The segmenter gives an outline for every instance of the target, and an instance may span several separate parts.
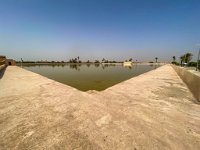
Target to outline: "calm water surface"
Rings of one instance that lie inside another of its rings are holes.
[[[29,65],[23,66],[23,68],[39,74],[54,80],[65,84],[76,88],[82,91],[95,90],[100,91],[105,89],[116,84],[141,74],[149,71],[158,67],[160,66],[150,65],[134,65],[131,67],[125,67],[121,64],[117,65],[113,65],[93,64],[67,64],[65,65]]]

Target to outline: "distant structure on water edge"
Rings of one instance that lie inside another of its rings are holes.
[[[124,63],[123,61],[123,66],[132,66],[134,64],[130,61],[125,61]]]
[[[0,66],[3,65],[16,65],[16,61],[12,59],[7,59],[6,56],[1,56],[0,54]]]

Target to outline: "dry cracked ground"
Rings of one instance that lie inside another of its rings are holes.
[[[200,150],[200,104],[193,97],[191,93],[170,65],[166,65],[159,68],[128,80],[100,92],[94,91],[82,92],[73,88],[51,80],[39,75],[22,69],[18,67],[8,67],[0,80],[0,150],[17,149],[21,150],[26,149],[70,149],[106,149],[120,149],[141,150],[146,149],[163,150],[167,149],[186,150]]]

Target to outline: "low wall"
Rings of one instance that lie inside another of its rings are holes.
[[[188,87],[194,96],[199,102],[200,100],[200,75],[198,75],[191,71],[184,68],[173,65],[172,66],[177,73],[180,77],[185,83]]]
[[[1,65],[0,66],[0,71],[4,69],[6,66],[5,64]]]

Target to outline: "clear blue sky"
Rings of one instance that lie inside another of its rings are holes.
[[[155,57],[159,57],[160,61],[171,60],[173,55],[178,56],[186,52],[192,52],[195,56],[200,42],[200,0],[0,0],[0,55],[5,55],[10,58],[18,60],[22,58],[25,60],[66,60],[70,58],[80,56],[82,60],[93,59],[100,59],[104,58],[109,59],[123,60],[131,57],[135,60],[147,61],[154,60]]]

